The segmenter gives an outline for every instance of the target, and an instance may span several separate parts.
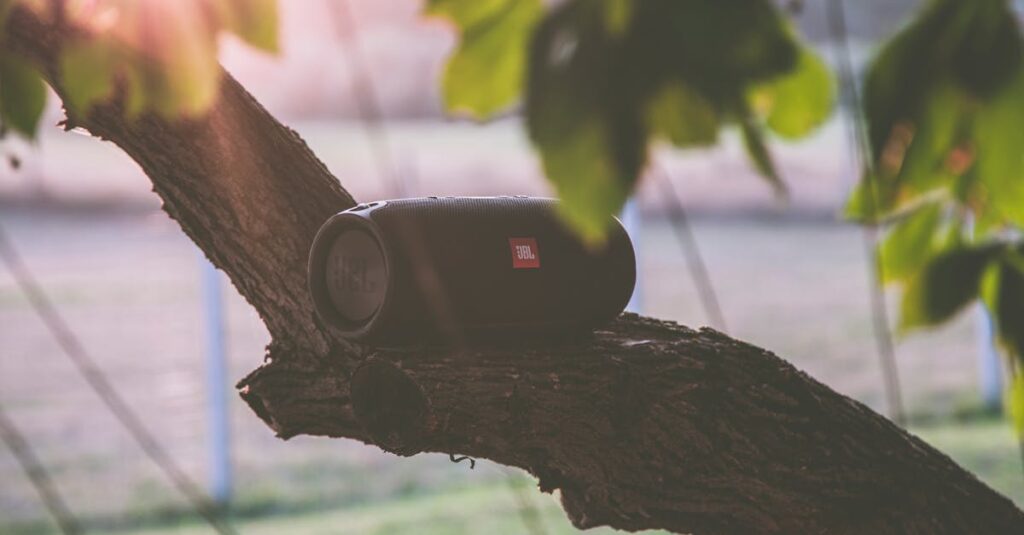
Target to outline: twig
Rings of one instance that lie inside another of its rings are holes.
[[[860,99],[849,41],[844,8],[842,0],[828,0],[826,8],[830,30],[838,48],[836,55],[843,94],[852,121],[848,121],[847,133],[859,162],[866,171],[865,179],[869,188],[869,213],[875,214],[879,204],[877,183],[874,174],[874,163],[868,143],[867,132],[860,104]],[[868,281],[874,333],[884,381],[889,415],[898,425],[905,425],[906,421],[895,353],[883,286],[880,277],[883,265],[881,254],[877,247],[878,231],[873,221],[863,226],[863,243],[866,255],[871,260],[868,265]]]
[[[677,242],[689,268],[694,284],[697,289],[706,316],[713,327],[723,332],[727,332],[728,328],[714,287],[681,199],[676,188],[672,182],[671,177],[665,168],[657,166],[658,173],[665,198],[670,201],[670,217]]]
[[[19,431],[13,421],[0,408],[0,438],[8,447],[37,491],[41,500],[58,525],[62,533],[66,535],[76,535],[83,532],[79,523],[68,507],[56,488],[46,468],[42,465],[30,444]]]

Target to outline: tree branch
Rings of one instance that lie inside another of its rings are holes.
[[[465,454],[523,468],[538,477],[542,490],[559,490],[569,518],[579,527],[606,525],[631,530],[655,528],[698,533],[1007,533],[1024,531],[1024,513],[934,449],[858,403],[828,389],[770,353],[708,329],[698,330],[628,314],[588,337],[455,350],[439,347],[387,350],[351,345],[318,323],[306,286],[306,252],[318,227],[330,215],[355,203],[295,133],[278,123],[226,72],[217,106],[202,119],[172,122],[151,115],[127,121],[117,99],[69,121],[120,147],[142,166],[169,213],[260,313],[273,336],[266,363],[239,383],[240,395],[282,439],[301,434],[354,438],[404,456],[429,451]],[[59,95],[63,92],[56,64],[69,31],[17,9],[8,21],[8,46],[37,63]]]

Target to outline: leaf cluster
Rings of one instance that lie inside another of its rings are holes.
[[[11,131],[29,138],[33,137],[46,102],[45,86],[38,72],[24,60],[5,50],[0,45],[0,137]],[[3,33],[9,13],[17,0],[0,0],[0,43],[2,43]]]
[[[1006,264],[1016,253],[1012,246],[1024,221],[1024,40],[1010,4],[1003,0],[934,0],[916,20],[880,51],[866,75],[864,101],[873,164],[849,199],[847,214],[868,224],[891,222],[891,229],[880,247],[884,281],[908,284],[903,323],[908,327],[932,325],[947,320],[950,312],[937,304],[980,297],[979,277],[993,264]]]
[[[915,20],[882,49],[871,64],[865,80],[863,102],[872,164],[848,200],[847,215],[866,224],[889,223],[890,229],[879,250],[882,280],[904,286],[900,324],[904,331],[937,326],[951,319],[971,302],[981,300],[994,320],[1000,340],[1014,361],[1024,360],[1024,246],[1020,241],[1024,223],[1024,37],[1010,1],[1005,0],[932,0]],[[1019,400],[1020,421],[1024,424],[1024,394],[1014,394],[1010,401]]]
[[[87,2],[69,0],[60,4],[60,18],[77,30],[78,39],[64,45],[59,60],[59,75],[67,107],[75,114],[85,115],[93,105],[121,96],[128,117],[149,111],[167,117],[189,117],[204,113],[216,100],[221,74],[217,56],[219,36],[223,33],[232,33],[254,47],[273,53],[278,49],[277,0],[96,0]],[[45,84],[37,70],[8,51],[0,49],[0,118],[5,126],[28,138],[34,137],[46,100]],[[34,10],[40,18],[56,17],[52,3],[35,0],[0,0],[0,33],[6,26],[4,18],[16,4],[21,8]]]
[[[866,75],[863,106],[868,125],[868,138],[873,162],[847,205],[847,214],[854,219],[873,223],[910,210],[939,197],[949,198],[973,212],[980,234],[1006,224],[1024,225],[1024,130],[1020,127],[1024,109],[1024,43],[1016,17],[1008,0],[933,0],[917,19],[880,51]]]
[[[486,117],[514,103],[525,81],[525,112],[529,136],[539,150],[545,173],[559,193],[563,215],[587,240],[601,241],[610,214],[617,213],[636,185],[647,162],[650,144],[661,141],[682,148],[715,145],[724,127],[737,129],[757,169],[780,193],[784,188],[764,140],[768,133],[791,139],[805,136],[826,119],[833,105],[834,87],[828,69],[818,57],[798,42],[787,22],[768,0],[733,0],[717,2],[698,0],[570,0],[539,17],[539,4],[526,9],[514,0],[435,0],[428,11],[446,13],[462,30],[462,42],[450,63],[444,85],[448,109],[471,111],[476,117]],[[485,3],[498,18],[503,10],[528,9],[531,16],[506,17],[501,25],[476,15]],[[498,39],[486,29],[499,27],[505,48],[485,45]],[[466,80],[488,80],[476,85]]]

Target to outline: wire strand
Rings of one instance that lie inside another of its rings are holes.
[[[405,187],[395,167],[395,160],[381,108],[368,66],[363,55],[354,17],[348,0],[326,0],[333,16],[339,39],[348,41],[347,46],[342,47],[346,62],[354,72],[351,77],[357,112],[361,123],[370,143],[374,163],[377,167],[379,175],[387,181],[394,193],[400,196],[404,195]]]
[[[0,224],[0,254],[20,290],[24,293],[36,313],[46,326],[63,351],[70,359],[79,373],[100,398],[116,419],[129,433],[150,460],[159,467],[195,510],[216,532],[223,534],[236,534],[235,530],[221,517],[213,503],[174,461],[151,432],[146,428],[141,419],[113,387],[110,381],[96,362],[89,354],[35,279],[10,240],[4,228]]]
[[[696,287],[706,316],[713,327],[723,332],[728,332],[728,327],[716,291],[710,277],[709,272],[698,244],[680,195],[672,180],[671,176],[663,166],[656,165],[657,175],[661,178],[660,182],[665,198],[670,202],[669,213],[673,231],[676,237],[678,245],[685,259],[693,281]]]
[[[841,96],[851,117],[846,121],[848,138],[856,159],[865,171],[865,177],[869,190],[869,213],[874,214],[879,206],[877,184],[874,175],[874,164],[868,142],[868,136],[860,104],[860,98],[849,40],[843,0],[826,0],[826,12],[829,28],[836,46],[836,59],[842,91]],[[906,421],[894,344],[884,290],[880,277],[884,262],[878,247],[878,231],[873,221],[862,227],[864,252],[869,259],[868,266],[869,297],[872,314],[873,328],[882,371],[889,414],[893,421],[902,426]]]
[[[66,535],[75,535],[83,533],[81,526],[58,491],[48,471],[40,461],[30,444],[0,406],[0,438],[10,450],[39,495],[40,499],[61,530]]]

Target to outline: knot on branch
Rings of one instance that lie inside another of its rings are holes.
[[[353,410],[357,420],[379,446],[389,452],[401,455],[413,455],[424,450],[423,438],[426,432],[429,409],[429,403],[421,387],[400,368],[389,360],[375,356],[369,356],[354,373],[351,382],[351,395]]]

